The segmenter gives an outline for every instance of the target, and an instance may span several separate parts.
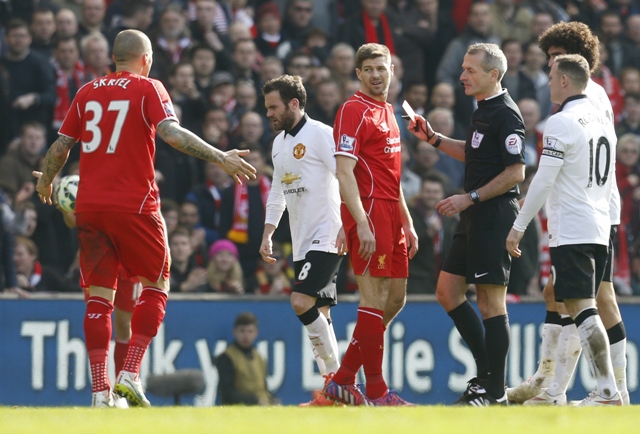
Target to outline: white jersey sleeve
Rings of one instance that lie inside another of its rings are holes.
[[[537,214],[544,204],[562,167],[561,165],[541,165],[538,169],[531,183],[525,199],[524,204],[517,217],[512,227],[520,232],[524,232],[531,221]]]
[[[545,126],[543,138],[543,150],[539,163],[539,167],[532,181],[527,194],[524,205],[513,225],[514,229],[523,232],[534,217],[543,205],[550,193],[558,175],[560,172],[564,163],[564,155],[572,147],[572,130],[563,117],[559,116],[553,116],[548,119]]]
[[[329,170],[331,174],[336,175],[336,166],[335,149],[335,145],[332,131],[328,129],[322,129],[320,133],[322,137],[319,141],[321,145],[319,148],[319,156],[325,164]]]
[[[539,164],[539,166],[547,165],[548,166],[562,166],[564,163],[564,158],[566,153],[570,152],[576,138],[572,133],[572,124],[565,118],[561,116],[552,116],[546,123],[543,135],[543,148]]]
[[[271,224],[277,227],[286,207],[286,203],[281,183],[275,181],[281,178],[280,167],[274,164],[273,180],[268,198],[267,200],[265,216],[265,224]],[[272,147],[272,157],[282,151],[283,140],[282,138],[285,133],[280,133],[274,140]]]

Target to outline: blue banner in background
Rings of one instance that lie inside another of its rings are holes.
[[[186,396],[181,403],[189,405],[210,406],[216,403],[218,376],[211,357],[222,352],[232,340],[233,323],[237,314],[246,311],[255,313],[259,322],[258,348],[269,362],[268,388],[287,406],[310,400],[312,390],[322,388],[322,377],[318,374],[310,344],[303,327],[295,316],[287,300],[247,299],[228,301],[170,299],[164,323],[145,356],[141,373],[143,380],[150,374],[170,373],[180,369],[201,369],[206,381],[206,390],[200,395]],[[90,405],[90,382],[87,355],[83,340],[83,320],[85,305],[82,300],[22,300],[0,299],[0,405],[53,406]],[[455,329],[451,320],[437,303],[410,301],[386,332],[384,371],[389,387],[399,391],[404,399],[419,404],[445,404],[453,402],[466,387],[466,381],[474,376],[475,366],[472,356]],[[546,310],[541,302],[508,305],[511,327],[511,345],[508,362],[507,383],[515,386],[534,373],[539,355],[540,333]],[[628,336],[627,357],[628,386],[632,403],[640,401],[638,390],[638,343],[640,339],[640,305],[620,305]],[[331,313],[341,352],[345,351],[355,323],[357,302],[341,302]],[[583,399],[595,386],[595,381],[582,357],[568,393],[568,399]],[[174,399],[147,394],[153,405],[172,405]]]

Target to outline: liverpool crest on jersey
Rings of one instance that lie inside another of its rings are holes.
[[[301,143],[299,143],[293,147],[293,154],[294,158],[299,159],[303,158],[306,152],[306,147]]]
[[[479,133],[477,130],[473,132],[471,143],[471,147],[475,149],[479,148],[479,147],[484,136],[484,133]]]

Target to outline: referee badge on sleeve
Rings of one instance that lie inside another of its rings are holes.
[[[343,134],[340,139],[339,143],[339,147],[341,151],[353,151],[354,149],[354,144],[356,139],[345,134]]]
[[[522,141],[520,136],[514,133],[515,134],[511,134],[506,138],[505,143],[506,150],[513,155],[517,155],[521,153],[522,149]]]
[[[484,133],[479,133],[477,130],[473,132],[473,134],[471,142],[471,147],[475,149],[479,148],[479,147],[484,136]]]

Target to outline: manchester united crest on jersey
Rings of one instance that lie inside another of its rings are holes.
[[[480,144],[483,139],[484,135],[483,133],[479,133],[477,130],[473,132],[473,134],[471,143],[471,147],[475,149],[479,148]]]
[[[299,159],[303,158],[306,152],[306,147],[301,143],[299,143],[293,147],[293,154],[294,158]]]

